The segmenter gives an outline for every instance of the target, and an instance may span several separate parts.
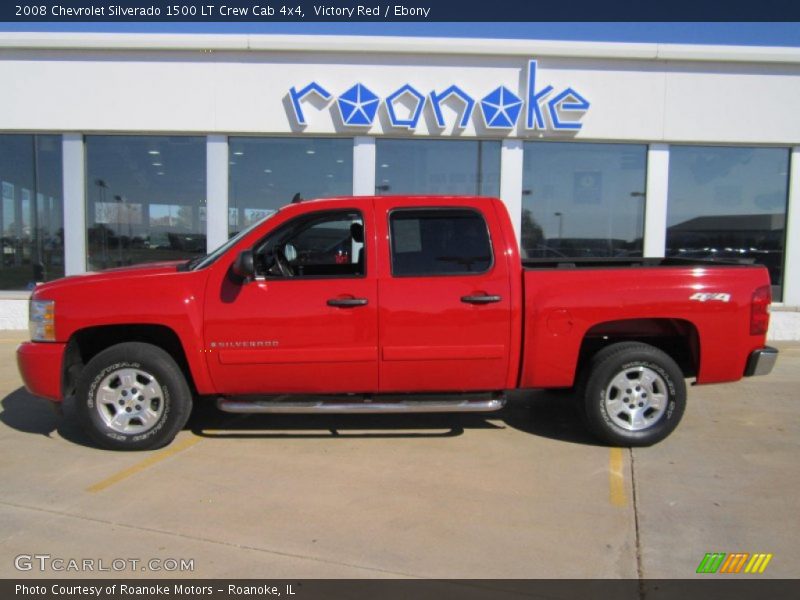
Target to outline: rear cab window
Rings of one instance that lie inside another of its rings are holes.
[[[483,215],[477,210],[465,208],[393,209],[389,214],[392,276],[397,277],[457,275],[469,275],[487,273],[493,267],[493,252],[487,224]]]

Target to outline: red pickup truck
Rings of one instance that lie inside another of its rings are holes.
[[[765,345],[771,297],[767,270],[762,267],[655,258],[521,260],[512,223],[501,200],[476,197],[347,197],[290,204],[245,230],[208,255],[185,262],[160,263],[69,277],[37,286],[30,301],[30,340],[18,348],[18,365],[29,392],[57,402],[74,394],[81,423],[97,443],[113,449],[150,449],[168,444],[186,423],[195,398],[215,397],[221,410],[239,413],[331,412],[342,413],[493,411],[505,405],[504,391],[515,388],[574,388],[590,430],[606,442],[617,445],[648,445],[662,440],[677,426],[686,405],[686,377],[700,384],[734,381],[744,376],[770,373],[778,352]]]

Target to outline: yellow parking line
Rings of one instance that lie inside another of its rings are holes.
[[[618,507],[622,507],[626,505],[626,496],[624,487],[623,458],[623,450],[620,448],[611,448],[609,455],[609,497],[612,505]]]
[[[99,492],[162,461],[198,443],[202,439],[197,437],[191,437],[180,442],[175,442],[168,447],[152,455],[136,464],[121,471],[87,488],[86,491],[92,493]]]

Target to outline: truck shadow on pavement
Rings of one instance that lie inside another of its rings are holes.
[[[599,444],[585,429],[569,393],[558,391],[516,392],[504,409],[490,413],[395,414],[377,415],[294,414],[234,415],[219,411],[210,400],[197,402],[186,428],[197,436],[209,439],[253,438],[257,439],[298,438],[362,439],[413,438],[443,438],[459,436],[469,429],[502,429],[507,427],[536,436],[571,443],[594,445]],[[52,438],[54,433],[68,441],[82,446],[97,447],[79,426],[71,399],[64,402],[63,411],[58,411],[49,401],[33,396],[20,386],[1,400],[0,424],[20,432]]]
[[[52,438],[54,433],[66,440],[81,445],[95,447],[95,445],[80,427],[68,402],[64,409],[65,416],[51,401],[31,395],[21,386],[9,394],[0,401],[3,410],[0,414],[0,423],[6,426],[21,432]]]

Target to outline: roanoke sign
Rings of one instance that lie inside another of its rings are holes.
[[[301,127],[307,126],[306,111],[315,109],[305,100],[314,97],[322,101],[321,110],[334,104],[344,126],[365,129],[373,126],[379,106],[384,104],[391,127],[415,131],[426,106],[430,110],[436,127],[443,129],[448,125],[442,107],[445,103],[458,112],[452,126],[457,130],[466,128],[476,111],[484,128],[495,130],[512,130],[521,122],[525,130],[579,131],[582,126],[581,119],[590,106],[590,102],[571,86],[557,92],[552,85],[541,85],[537,78],[537,60],[529,60],[528,65],[525,96],[521,97],[502,85],[493,89],[481,97],[472,96],[456,84],[425,93],[407,82],[382,99],[364,84],[356,83],[336,96],[315,80],[300,88],[292,87],[288,92],[294,120]]]

